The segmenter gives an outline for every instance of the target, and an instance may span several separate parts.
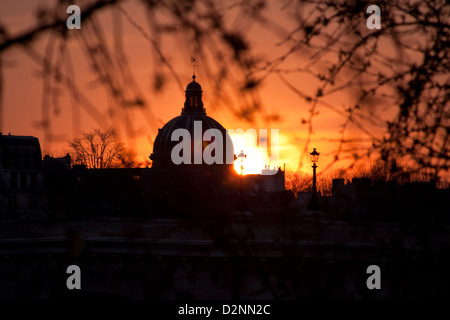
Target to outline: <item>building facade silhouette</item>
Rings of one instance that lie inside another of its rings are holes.
[[[450,227],[448,221],[427,214],[428,207],[420,207],[421,219],[406,219],[400,215],[391,220],[382,211],[394,198],[396,208],[408,208],[408,195],[419,196],[407,186],[398,189],[397,195],[387,199],[382,191],[395,188],[356,179],[351,185],[335,180],[332,198],[321,197],[322,215],[309,215],[296,206],[292,194],[284,189],[284,172],[280,168],[275,175],[238,175],[230,165],[187,164],[178,166],[171,163],[172,133],[177,129],[195,130],[193,121],[201,121],[203,129],[225,130],[216,120],[206,116],[201,87],[194,79],[186,88],[186,100],[181,115],[169,121],[158,133],[151,156],[153,168],[107,169],[88,169],[84,166],[70,166],[70,156],[55,158],[46,155],[42,160],[38,138],[0,135],[0,299],[109,299],[113,298],[154,299],[398,299],[442,298],[448,296],[450,257]],[[365,284],[367,266],[377,264],[382,270],[382,290],[368,290]],[[71,291],[66,287],[68,265],[78,265],[82,273],[81,290]],[[429,186],[420,186],[419,193],[427,193],[444,210],[449,208],[447,193],[440,193]]]

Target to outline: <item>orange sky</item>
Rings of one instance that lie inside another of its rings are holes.
[[[117,109],[105,93],[104,88],[96,83],[95,75],[91,72],[78,44],[74,41],[70,42],[69,47],[75,72],[72,79],[100,112],[105,126],[114,126],[129,148],[135,150],[139,161],[147,160],[152,151],[152,144],[158,129],[172,118],[179,115],[184,101],[184,93],[165,69],[154,65],[154,55],[150,45],[139,32],[123,20],[124,34],[124,49],[133,73],[139,87],[149,104],[150,108],[128,110],[127,115],[134,129],[134,140],[127,135],[122,124],[125,116],[122,110]],[[7,51],[2,57],[4,66],[4,93],[3,102],[4,108],[1,131],[17,135],[30,135],[39,137],[44,154],[49,153],[55,156],[63,155],[67,148],[66,140],[71,138],[80,130],[88,130],[101,126],[94,120],[84,111],[72,107],[67,90],[61,87],[59,102],[60,108],[51,110],[50,114],[53,137],[51,141],[45,138],[42,128],[37,125],[42,118],[42,100],[43,82],[40,74],[42,67],[28,57],[18,47]],[[301,119],[308,117],[308,105],[283,84],[274,74],[264,81],[259,93],[268,114],[279,114],[280,120],[269,125],[259,118],[253,123],[249,123],[235,115],[223,105],[217,106],[212,95],[212,84],[205,75],[205,64],[200,61],[197,70],[197,80],[203,87],[203,99],[208,115],[219,121],[225,128],[232,129],[279,129],[280,139],[280,166],[286,165],[286,170],[296,170],[307,134],[307,126],[301,124]],[[331,162],[333,153],[337,147],[337,143],[330,143],[329,139],[338,139],[340,126],[345,120],[329,110],[321,108],[318,116],[314,118],[314,133],[308,149],[317,148],[321,155],[319,166],[323,168]],[[38,1],[34,0],[13,1],[8,0],[0,2],[0,20],[12,34],[28,29],[33,23],[36,8],[52,1]],[[188,59],[194,54],[188,42],[180,43],[178,36],[164,40],[163,49],[184,85],[191,81],[192,69]],[[252,45],[259,54],[270,59],[276,57],[286,49],[276,46],[280,38],[257,26],[241,24],[237,28],[244,28],[248,30]],[[148,25],[139,1],[128,1],[123,6],[130,16],[144,28]],[[297,87],[306,92],[314,92],[316,84],[312,78],[296,74],[286,77]],[[153,74],[154,70],[164,70],[167,79],[171,80],[162,93],[155,93],[152,87]],[[112,16],[110,10],[106,10],[100,17],[103,30],[109,40],[112,36]],[[352,103],[351,92],[342,92],[331,97],[329,101],[338,107]],[[280,10],[281,5],[272,4],[270,18],[285,24],[289,29],[289,22],[281,19],[283,14]],[[294,55],[283,64],[284,68],[294,67],[304,62],[302,55]],[[47,33],[34,43],[39,52],[43,53],[46,45],[51,39]],[[360,137],[361,133],[354,127],[348,126],[345,138]],[[308,157],[303,164],[303,170],[311,171]],[[79,127],[74,120],[78,112],[80,117]],[[252,153],[250,145],[244,153]],[[229,19],[232,23],[239,24],[238,20]],[[83,30],[71,30],[70,32],[83,32]],[[238,103],[239,99],[233,99],[232,103]],[[337,165],[341,167],[345,165],[345,161]],[[231,11],[230,16],[239,14]],[[235,149],[235,153],[241,152]]]

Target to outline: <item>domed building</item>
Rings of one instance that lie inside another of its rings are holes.
[[[233,208],[234,198],[239,192],[239,177],[234,168],[235,155],[232,141],[225,128],[217,121],[207,115],[202,99],[202,88],[193,74],[192,81],[186,87],[184,105],[181,109],[181,114],[167,122],[158,132],[154,142],[153,151],[149,157],[152,161],[151,178],[146,180],[152,185],[148,193],[152,196],[147,200],[154,204],[160,202],[165,209],[167,215],[176,214],[184,216],[225,212]],[[212,156],[214,162],[210,161]]]
[[[206,115],[206,111],[202,99],[202,87],[196,80],[196,76],[192,75],[193,81],[187,85],[185,92],[186,99],[180,115],[167,122],[158,132],[157,136],[154,142],[153,151],[149,158],[153,161],[152,168],[172,168],[176,165],[183,167],[189,166],[200,167],[210,166],[216,168],[219,166],[224,169],[231,170],[233,166],[234,156],[234,151],[232,141],[225,128],[218,122],[214,119]],[[174,133],[177,129],[183,129],[190,139],[191,150],[180,150],[180,145],[175,150],[174,148],[185,140]],[[172,154],[177,157],[185,157],[183,163],[173,163]],[[215,160],[213,164],[205,158],[206,150]],[[220,137],[213,136],[209,137],[210,133],[215,131]],[[215,145],[209,147],[207,146],[215,142]],[[191,154],[184,155],[185,151]]]

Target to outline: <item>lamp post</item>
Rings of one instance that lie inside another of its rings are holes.
[[[241,152],[237,157],[239,160],[241,172],[240,174],[242,175],[243,173],[244,164],[244,160],[245,160],[247,155],[243,153],[243,150],[241,150]]]
[[[308,207],[309,210],[317,210],[320,208],[317,196],[316,181],[316,168],[319,167],[315,164],[318,162],[320,153],[316,151],[316,147],[315,149],[314,147],[313,152],[310,153],[311,160],[313,163],[313,167],[312,165],[313,171],[313,187],[312,194]]]
[[[240,167],[241,172],[240,173],[241,177],[239,183],[239,194],[238,207],[242,210],[244,210],[246,206],[245,203],[243,190],[243,186],[244,180],[242,176],[243,175],[244,163],[245,160],[247,155],[241,150],[241,153],[236,156],[235,155],[236,159],[239,159]]]

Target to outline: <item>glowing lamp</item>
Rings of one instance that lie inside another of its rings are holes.
[[[316,147],[315,149],[314,147],[313,152],[310,153],[311,160],[313,163],[317,163],[318,162],[320,153],[316,151]]]

